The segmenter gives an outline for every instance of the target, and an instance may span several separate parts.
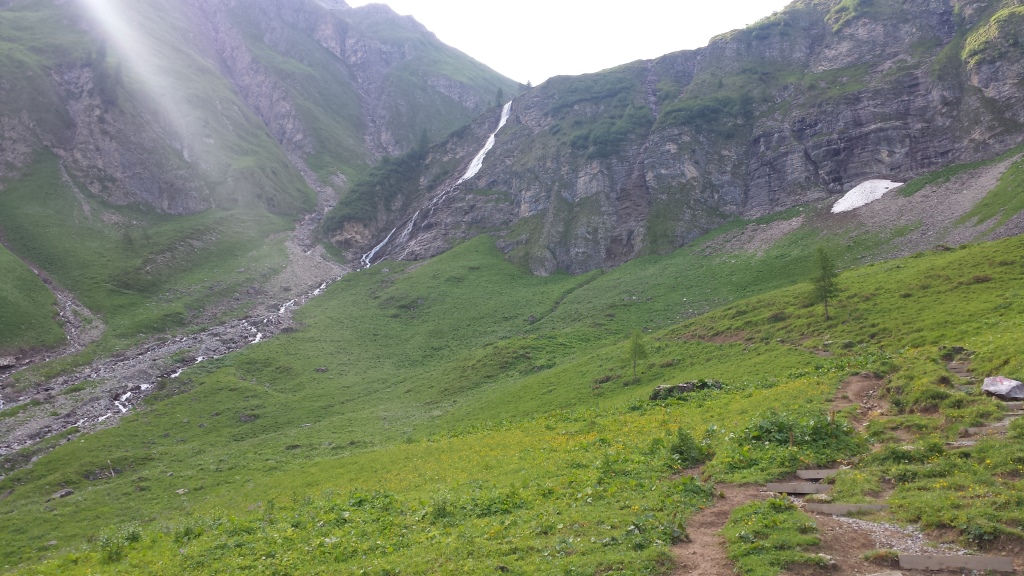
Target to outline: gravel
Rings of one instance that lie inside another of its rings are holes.
[[[879,549],[886,549],[895,550],[904,554],[931,554],[964,555],[969,553],[968,551],[956,546],[948,544],[930,544],[917,527],[906,527],[888,523],[874,522],[838,516],[834,518],[840,522],[869,534]]]

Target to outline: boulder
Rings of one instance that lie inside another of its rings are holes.
[[[715,389],[721,389],[722,383],[715,380],[702,380],[690,381],[673,385],[658,385],[652,392],[650,396],[650,400],[655,401],[677,398],[689,393],[700,390]]]
[[[1019,400],[1024,400],[1024,383],[1001,376],[985,377],[982,389],[984,393],[1006,401]]]
[[[53,494],[47,501],[65,498],[74,494],[74,490],[67,488],[60,490]]]
[[[0,369],[12,368],[18,366],[15,358],[11,356],[0,356]]]

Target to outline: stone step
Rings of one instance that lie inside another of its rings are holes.
[[[1006,409],[1011,410],[1024,410],[1024,402],[1014,401],[1006,401],[1002,403]]]
[[[1001,435],[1005,434],[1007,430],[1007,426],[1003,425],[992,425],[994,426],[975,427],[967,428],[967,436],[978,436]]]
[[[900,568],[908,570],[964,570],[989,571],[1013,573],[1014,569],[1012,558],[996,556],[960,556],[938,555],[919,555],[899,554],[899,560]]]
[[[819,480],[831,477],[840,471],[840,469],[825,469],[823,470],[799,470],[795,473],[800,479],[807,480]]]
[[[973,392],[977,390],[977,385],[959,385],[954,388],[961,392],[968,393]]]
[[[945,445],[950,448],[954,449],[974,446],[978,443],[976,441],[966,440],[964,441],[960,441],[946,442]]]
[[[955,374],[960,375],[962,374],[971,375],[970,367],[967,363],[957,362],[951,362],[947,364],[947,369]]]
[[[829,492],[832,486],[806,482],[795,482],[793,483],[767,483],[766,488],[769,492],[792,494],[821,494]]]
[[[852,513],[865,512],[874,512],[887,510],[890,506],[883,504],[829,504],[809,503],[805,505],[806,511],[833,515],[847,515]]]

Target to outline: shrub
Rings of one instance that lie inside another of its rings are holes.
[[[857,433],[846,421],[832,418],[823,412],[812,411],[800,414],[781,412],[763,413],[753,418],[741,433],[732,435],[726,445],[720,449],[709,466],[709,472],[731,480],[747,482],[762,481],[793,471],[799,466],[808,464],[819,465],[827,464],[863,453],[868,448],[865,438]]]
[[[132,523],[122,527],[109,529],[101,534],[98,540],[101,560],[105,563],[114,563],[119,561],[124,558],[129,547],[133,544],[142,540],[142,533],[141,528],[137,523]]]
[[[676,439],[670,447],[670,453],[676,465],[682,468],[688,468],[700,465],[708,461],[712,455],[709,447],[700,443],[685,429],[679,428],[676,433]]]

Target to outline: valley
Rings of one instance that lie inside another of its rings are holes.
[[[956,575],[1024,571],[1024,423],[1021,401],[984,392],[986,377],[1024,378],[1024,109],[1017,90],[1023,9],[1016,0],[803,0],[703,48],[522,86],[444,44],[416,21],[379,4],[352,8],[342,0],[110,0],[107,13],[80,1],[10,0],[0,5],[0,568],[3,574],[277,574]]]

